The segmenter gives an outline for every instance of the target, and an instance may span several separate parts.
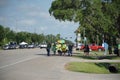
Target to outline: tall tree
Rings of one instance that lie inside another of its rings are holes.
[[[106,37],[103,37],[107,40],[111,38],[109,37],[112,36],[119,37],[120,33],[119,29],[119,25],[118,21],[119,21],[120,8],[119,3],[120,5],[120,0],[112,0],[114,1],[110,0],[57,0],[53,1],[49,10],[50,14],[54,16],[57,19],[65,21],[66,20],[70,21],[79,22],[80,26],[81,27],[77,29],[81,29],[81,32],[84,33],[84,30],[83,30],[85,27],[86,33],[85,37],[86,35],[90,40],[91,42],[95,40],[97,40],[96,37],[99,36],[98,38],[100,38],[100,39],[102,43],[102,39],[101,39],[103,35]]]
[[[5,37],[4,32],[4,28],[1,24],[0,26],[0,47],[2,44],[2,42]]]

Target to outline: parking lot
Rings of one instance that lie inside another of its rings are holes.
[[[71,61],[79,61],[83,62],[84,61],[89,61],[87,60],[80,59],[82,60],[80,60],[73,57],[63,56],[49,56],[51,57],[46,56],[46,51],[45,49],[35,48],[33,49],[22,49],[4,50],[0,50],[0,80],[81,80],[79,79],[88,80],[119,80],[120,78],[120,74],[95,74],[81,73],[68,71],[64,69],[65,64]],[[120,62],[119,59],[118,62]],[[101,61],[100,59],[99,61]]]

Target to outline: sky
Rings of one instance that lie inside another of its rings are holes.
[[[49,11],[48,11],[51,5],[52,1],[55,1],[53,0],[0,0],[0,25],[2,25],[6,27],[8,27],[12,30],[18,32],[22,31],[26,31],[28,32],[40,34],[42,33],[46,35],[51,34],[55,35],[60,34],[62,38],[66,38],[72,41],[74,41],[76,37],[75,33],[73,32],[78,28],[79,24],[77,23],[67,21],[63,22],[65,21],[60,21],[55,19],[54,16],[50,16]],[[73,38],[70,38],[71,37]]]

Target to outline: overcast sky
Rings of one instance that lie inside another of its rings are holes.
[[[76,40],[75,39],[75,34],[74,32],[77,28],[79,26],[78,23],[70,22],[67,21],[63,22],[64,21],[60,22],[59,20],[55,20],[55,19],[52,15],[51,17],[48,11],[50,7],[53,0],[0,0],[0,25],[7,26],[5,27],[10,27],[10,29],[18,32],[23,31],[31,32],[34,33],[34,32],[39,34],[44,33],[45,35],[50,34],[56,35],[57,34],[61,34],[61,37],[66,38],[64,37],[68,37],[69,40],[70,38],[71,37],[72,37],[72,41]]]

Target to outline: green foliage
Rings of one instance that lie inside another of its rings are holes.
[[[88,40],[91,42],[96,42],[96,38],[95,40],[96,34],[97,36],[98,34],[100,43],[102,43],[102,39],[101,39],[103,35],[105,36],[104,39],[105,40],[111,45],[111,43],[110,39],[114,39],[113,38],[114,35],[115,39],[120,37],[120,22],[119,24],[120,18],[120,0],[105,1],[101,0],[57,0],[53,1],[49,10],[50,14],[54,16],[57,19],[61,21],[61,20],[65,21],[66,20],[70,21],[79,22],[80,25],[79,28],[83,36],[84,32],[83,30],[82,32],[82,27],[83,29],[85,28],[87,32],[86,35],[87,33],[86,37],[90,39]],[[116,44],[116,42],[112,43],[115,44]]]
[[[6,28],[1,25],[0,26],[0,46],[1,46],[8,43],[9,42],[14,41],[18,43],[18,44],[23,41],[24,41],[30,44],[33,43],[42,43],[49,42],[53,43],[60,39],[61,35],[60,37],[60,34],[58,34],[55,36],[51,34],[47,35],[34,33],[24,32],[15,32],[12,30],[9,29],[11,28]]]
[[[0,26],[0,41],[2,41],[4,37],[4,28],[1,24]]]

